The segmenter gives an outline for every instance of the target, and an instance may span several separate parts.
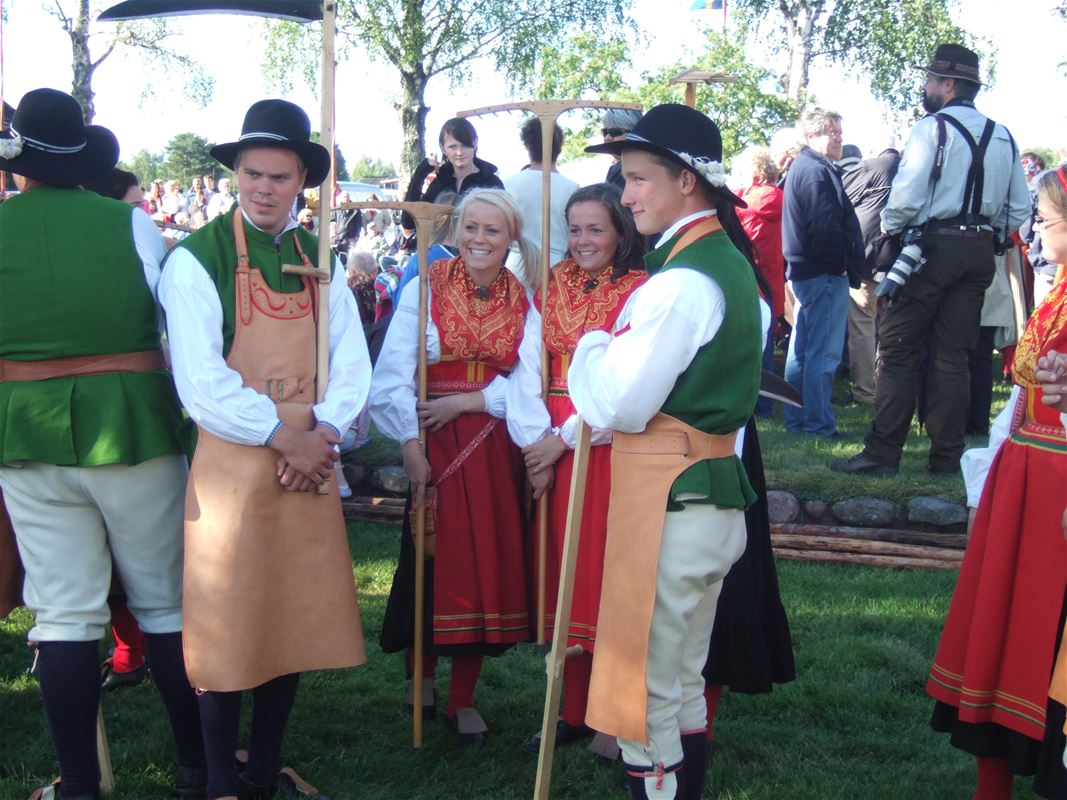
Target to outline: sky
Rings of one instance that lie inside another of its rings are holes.
[[[211,15],[173,18],[167,22],[178,35],[172,46],[195,57],[216,82],[212,102],[203,109],[184,97],[179,76],[154,72],[134,55],[115,53],[99,68],[93,80],[98,122],[117,133],[125,161],[143,149],[160,153],[173,135],[190,130],[215,143],[237,138],[245,110],[254,100],[277,95],[261,75],[262,20],[244,16]],[[1056,0],[1012,0],[1009,13],[1001,0],[960,0],[954,17],[959,25],[989,40],[998,60],[996,83],[979,93],[978,109],[1010,128],[1021,146],[1067,147],[1067,77],[1057,63],[1067,59],[1067,24],[1050,12]],[[364,154],[398,164],[401,136],[394,104],[400,90],[393,68],[352,53],[337,68],[336,141],[350,162]],[[26,91],[43,86],[71,91],[70,44],[58,21],[46,11],[55,0],[1,0],[8,18],[2,32],[3,98],[13,106]],[[635,48],[629,81],[676,60],[683,51],[701,48],[707,28],[722,29],[721,11],[690,12],[690,0],[634,0],[634,17],[648,45]],[[815,62],[808,87],[820,104],[842,112],[846,141],[858,144],[865,153],[880,152],[893,137],[907,134],[894,128],[862,82],[836,65]],[[453,88],[445,76],[432,79],[428,93],[427,147],[434,148],[440,124],[460,110],[524,99],[510,95],[502,77],[487,62],[475,64],[471,79]],[[482,157],[496,164],[504,176],[518,171],[527,160],[517,137],[519,115],[499,115],[476,120]],[[583,183],[600,179],[609,157],[601,156],[582,165],[564,165],[560,170]],[[318,129],[319,99],[297,79],[289,98],[306,109]],[[755,44],[750,56],[778,74],[785,71],[784,56],[773,56]],[[902,65],[901,81],[922,82],[923,75]],[[144,98],[145,86],[152,86],[153,96]],[[717,120],[724,128],[730,120]]]

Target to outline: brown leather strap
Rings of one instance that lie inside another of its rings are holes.
[[[665,267],[680,252],[705,236],[721,231],[722,227],[716,215],[712,215],[702,219],[687,230],[676,242],[664,263]]]
[[[102,355],[95,355],[35,361],[17,361],[0,359],[0,383],[12,381],[39,381],[57,378],[128,372],[142,372],[162,370],[166,367],[161,349],[147,351]]]
[[[614,432],[612,450],[624,453],[658,455],[677,454],[701,460],[730,457],[735,454],[736,432],[725,435],[704,434],[694,432],[625,434]]]

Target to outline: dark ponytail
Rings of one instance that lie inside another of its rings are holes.
[[[735,247],[744,256],[751,266],[759,289],[765,300],[769,303],[772,296],[771,289],[756,260],[751,240],[741,223],[735,209],[734,205],[720,195],[716,200],[715,206],[719,222]]]

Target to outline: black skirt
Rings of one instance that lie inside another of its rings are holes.
[[[755,419],[751,417],[745,429],[742,462],[758,500],[746,510],[747,543],[744,553],[732,567],[723,582],[710,643],[709,654],[703,673],[707,683],[724,685],[734,692],[754,694],[771,692],[774,683],[786,683],[795,679],[795,662],[787,617],[781,601],[775,564],[771,546],[765,478]]]

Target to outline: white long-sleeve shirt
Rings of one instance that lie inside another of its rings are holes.
[[[373,422],[383,434],[402,444],[418,437],[419,426],[416,408],[417,395],[419,278],[415,277],[405,289],[391,321],[375,367],[371,383],[369,408]],[[486,413],[498,418],[506,418],[506,389],[509,379],[498,375],[482,391]],[[437,364],[441,358],[440,337],[431,315],[427,313],[426,330],[427,364]],[[523,336],[524,342],[530,335],[530,318],[528,313]],[[432,301],[432,291],[427,287],[428,309]]]
[[[244,385],[240,374],[228,366],[223,355],[223,310],[218,292],[203,266],[189,250],[180,247],[170,254],[159,284],[159,300],[165,311],[172,366],[178,394],[191,418],[215,436],[240,445],[266,445],[280,423],[273,400]],[[347,285],[345,270],[335,258],[329,293],[329,332],[330,366],[325,399],[313,407],[316,419],[342,432],[351,425],[367,399],[372,368],[355,301]],[[286,232],[297,225],[291,219]],[[246,215],[245,224],[254,225]]]

